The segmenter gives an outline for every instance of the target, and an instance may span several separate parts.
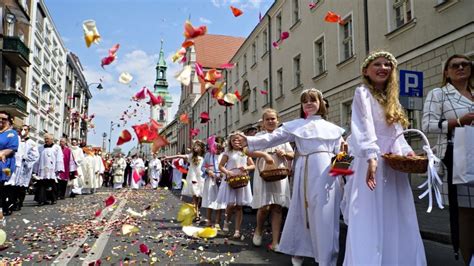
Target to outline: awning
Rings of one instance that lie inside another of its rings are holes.
[[[30,20],[24,13],[20,8],[13,6],[6,6],[6,11],[14,15],[17,21],[25,24],[30,25]]]

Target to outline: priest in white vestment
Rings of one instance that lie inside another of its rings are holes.
[[[142,184],[142,178],[145,167],[144,163],[142,159],[136,155],[135,154],[132,158],[131,166],[132,170],[131,187],[133,189],[139,189]]]
[[[71,164],[71,168],[70,171],[74,173],[74,179],[70,180],[68,185],[71,186],[71,197],[73,197],[77,194],[81,194],[82,193],[82,189],[84,185],[84,176],[82,168],[82,163],[85,157],[82,148],[79,147],[77,139],[73,138],[71,140],[71,148],[70,146],[71,151],[73,164]]]
[[[158,187],[158,186],[160,179],[162,169],[162,165],[160,159],[158,158],[156,153],[153,154],[153,159],[151,160],[149,164],[150,176],[150,182],[153,189],[159,188]]]
[[[64,170],[63,156],[61,148],[53,142],[53,135],[47,133],[44,136],[44,140],[45,144],[39,148],[39,152],[40,156],[39,161],[35,164],[33,172],[37,173],[38,179],[37,186],[37,190],[35,194],[35,201],[37,201],[40,206],[45,205],[49,200],[51,204],[56,204],[57,194],[57,181],[59,173],[63,172]]]

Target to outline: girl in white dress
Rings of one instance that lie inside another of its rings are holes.
[[[394,138],[403,131],[402,126],[408,126],[408,120],[398,100],[399,92],[397,73],[397,62],[393,55],[387,52],[382,51],[370,54],[362,65],[363,84],[356,89],[352,105],[351,139],[349,144],[351,151],[355,157],[352,166],[354,174],[348,178],[344,198],[347,203],[347,215],[348,227],[344,265],[426,265],[425,253],[419,230],[413,197],[407,174],[392,169],[380,156],[386,153],[400,154],[410,156],[415,154],[403,136]]]
[[[133,189],[138,189],[142,186],[143,182],[142,178],[145,169],[145,165],[142,159],[135,154],[135,155],[132,156],[131,166],[132,170],[131,187]]]
[[[200,219],[199,208],[203,190],[204,180],[202,176],[202,172],[201,168],[204,160],[203,156],[205,151],[205,146],[203,142],[199,141],[195,141],[192,145],[192,153],[184,155],[180,155],[168,156],[165,157],[166,160],[171,159],[180,158],[185,160],[189,163],[188,174],[187,172],[186,182],[183,187],[181,195],[192,197],[194,207],[196,211],[198,221]]]
[[[279,181],[267,182],[260,177],[259,168],[254,172],[253,183],[253,195],[252,208],[257,209],[257,224],[253,238],[253,244],[260,247],[262,243],[263,225],[271,211],[272,242],[270,246],[270,250],[277,250],[279,241],[282,222],[282,207],[288,208],[290,200],[290,190],[288,178],[283,179]],[[257,167],[259,164],[259,160],[264,160],[274,163],[270,153],[274,153],[278,156],[291,162],[294,156],[293,150],[290,144],[287,142],[274,147],[265,149],[260,152],[248,153],[253,157],[261,157],[256,161]],[[266,133],[272,133],[278,126],[279,122],[279,118],[276,110],[267,108],[263,111],[262,120],[264,131],[257,133],[258,136]]]
[[[337,154],[342,140],[343,129],[327,121],[322,118],[327,112],[321,91],[314,89],[303,90],[300,98],[301,106],[301,118],[285,123],[271,133],[250,137],[243,136],[242,145],[248,145],[249,151],[261,150],[289,142],[295,142],[297,151],[295,155],[293,192],[278,251],[292,255],[292,265],[301,265],[304,257],[312,257],[321,265],[336,265],[339,245],[339,224],[341,189],[339,179],[332,177],[328,174],[331,163],[331,158]]]
[[[235,220],[235,232],[233,237],[237,239],[241,238],[240,229],[243,217],[243,206],[250,206],[252,201],[252,193],[250,185],[250,182],[245,186],[241,188],[235,189],[229,186],[226,180],[221,183],[217,198],[217,202],[221,204],[226,204],[227,208],[226,209],[223,231],[228,233],[229,229],[229,223],[234,212],[236,213]],[[228,145],[228,150],[223,155],[219,164],[219,170],[226,175],[226,179],[234,176],[237,169],[240,169],[240,171],[247,172],[255,169],[253,160],[244,153],[239,136],[240,133],[234,133],[229,136]]]
[[[202,167],[203,176],[205,180],[204,185],[202,200],[202,207],[207,209],[206,222],[206,226],[210,226],[214,225],[215,228],[220,229],[221,210],[226,209],[226,204],[217,202],[217,197],[219,190],[220,184],[222,180],[222,175],[219,169],[219,162],[222,157],[225,145],[224,144],[224,138],[220,137],[215,137],[215,150],[214,154],[212,147],[208,147],[208,152],[206,153]],[[212,211],[215,210],[216,214],[215,219],[212,219]]]

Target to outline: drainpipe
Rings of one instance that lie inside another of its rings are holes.
[[[225,112],[224,110],[225,116],[225,136],[228,136],[228,118],[227,113],[228,115],[228,108],[229,108],[226,104],[225,108]],[[227,90],[228,82],[228,72],[226,69],[225,73],[226,89],[226,94],[228,90],[228,88]],[[209,125],[208,126],[209,128]]]
[[[266,88],[269,90],[269,94],[270,102],[269,101],[270,108],[273,108],[273,88],[272,83],[273,85],[272,74],[272,51],[271,46],[272,48],[271,41],[271,34],[272,36],[271,29],[271,18],[269,14],[267,14],[266,17],[268,17],[268,24],[267,43],[267,47],[269,54],[269,88]]]
[[[369,31],[368,12],[368,0],[364,0],[363,2],[364,14],[364,21],[365,39],[365,45],[366,55],[368,55],[370,51],[369,38]]]

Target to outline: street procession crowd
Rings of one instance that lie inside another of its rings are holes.
[[[160,157],[156,154],[148,161],[135,154],[130,158],[124,158],[119,152],[112,158],[88,146],[79,147],[77,141],[62,139],[56,146],[51,135],[44,134],[44,145],[38,145],[28,138],[29,127],[25,125],[17,131],[11,127],[12,116],[0,109],[0,190],[4,215],[8,215],[14,210],[20,210],[30,182],[35,182],[35,201],[42,205],[70,196],[93,193],[102,186],[111,186],[115,189],[168,186],[190,199],[197,213],[196,224],[204,223],[226,233],[233,229],[233,237],[240,240],[244,206],[249,206],[257,210],[257,222],[252,241],[255,246],[261,246],[265,222],[270,215],[272,240],[268,247],[274,251],[291,255],[293,265],[302,265],[304,257],[312,258],[321,265],[336,265],[339,249],[339,226],[341,213],[348,227],[344,260],[344,265],[427,265],[426,256],[418,224],[412,191],[407,174],[391,168],[382,157],[383,153],[417,157],[402,133],[409,125],[408,118],[400,104],[397,71],[397,59],[387,51],[377,51],[368,55],[361,67],[361,85],[356,88],[353,100],[350,134],[326,119],[329,105],[320,90],[312,88],[304,90],[300,95],[301,118],[280,124],[278,111],[266,108],[262,114],[259,133],[235,132],[226,137],[212,136],[205,141],[195,140],[187,153]],[[429,92],[425,102],[422,128],[425,133],[438,134],[436,157],[445,159],[445,164],[437,164],[438,172],[446,184],[446,173],[453,170],[444,154],[449,155],[449,143],[457,128],[470,127],[474,119],[474,106],[472,65],[468,57],[454,54],[444,64],[442,86]],[[466,264],[473,263],[474,245],[474,195],[467,201],[459,201],[457,209],[460,249]],[[340,157],[349,159],[350,169],[339,172],[334,168]],[[457,185],[458,192],[464,189],[472,190],[472,185]],[[449,195],[450,204],[454,204],[456,195]],[[443,184],[441,194],[445,197],[448,192]],[[201,217],[198,211],[206,207],[206,214]],[[285,177],[271,179],[268,173]],[[283,218],[284,209],[288,209],[287,216]]]

